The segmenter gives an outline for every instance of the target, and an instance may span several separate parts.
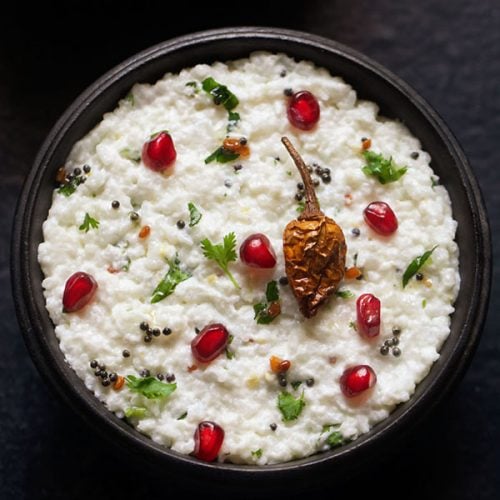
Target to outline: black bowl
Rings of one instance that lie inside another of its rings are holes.
[[[130,58],[107,73],[84,92],[59,119],[41,148],[20,197],[15,222],[12,251],[12,267],[13,287],[18,316],[29,352],[43,377],[73,409],[114,443],[161,467],[163,471],[187,473],[192,477],[231,480],[255,479],[288,483],[333,472],[344,472],[365,461],[410,428],[432,409],[464,373],[478,342],[488,303],[491,268],[490,236],[485,209],[477,183],[464,155],[452,134],[434,110],[406,84],[383,67],[351,49],[326,39],[294,31],[263,28],[234,28],[203,32],[166,41]],[[457,240],[460,251],[460,273],[462,282],[451,324],[451,333],[441,351],[441,355],[409,401],[401,405],[385,420],[355,441],[338,449],[284,464],[260,467],[202,462],[166,449],[135,430],[106,409],[92,394],[65,361],[45,307],[41,284],[42,275],[37,259],[37,248],[42,238],[42,226],[49,209],[56,171],[64,162],[73,144],[98,123],[104,113],[111,110],[136,82],[154,82],[166,72],[175,72],[198,63],[240,58],[256,50],[280,51],[296,58],[309,60],[343,78],[356,89],[360,97],[378,102],[383,114],[403,121],[431,155],[433,168],[450,194],[454,217],[458,221]]]

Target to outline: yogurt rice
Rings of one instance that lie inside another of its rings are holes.
[[[198,458],[260,465],[290,461],[354,440],[389,415],[396,405],[409,399],[434,362],[450,330],[450,317],[459,286],[458,253],[449,197],[429,165],[431,158],[403,124],[379,116],[376,103],[359,100],[350,85],[308,62],[297,62],[282,54],[254,53],[249,58],[227,63],[203,64],[164,77],[154,85],[138,84],[101,123],[74,146],[59,177],[61,187],[55,190],[39,251],[47,307],[66,360],[88,387],[108,408],[159,443],[187,455],[200,444],[201,422],[215,422],[222,444],[213,457],[198,452]],[[287,135],[310,167],[322,211],[334,219],[343,230],[347,246],[347,273],[338,291],[312,319],[303,317],[285,277],[282,243],[284,226],[298,215],[304,204],[300,176],[280,140]],[[247,236],[264,234],[277,259],[274,267],[251,267],[230,251],[225,270],[207,251],[207,241],[213,246],[230,242],[232,232],[236,254]],[[319,103],[319,122],[306,131],[286,117],[292,93],[308,90]],[[77,272],[91,277],[97,286],[88,304],[63,313],[63,295],[69,278]],[[374,201],[386,202],[397,217],[398,228],[389,235],[380,235],[364,218],[365,208]],[[380,299],[380,326],[374,337],[363,336],[357,303],[364,293]],[[171,140],[176,156],[165,169],[148,166],[146,147],[161,130]],[[377,376],[361,394],[348,398],[340,381],[347,369],[367,364]],[[202,363],[192,341],[213,325],[220,325],[230,336],[208,339],[219,344],[214,359]],[[367,171],[367,150],[396,169],[407,167],[405,174],[385,184]],[[272,302],[280,304],[267,321],[259,321],[259,307],[266,315]],[[266,290],[280,296],[266,298]]]

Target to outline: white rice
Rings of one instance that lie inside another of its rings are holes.
[[[193,434],[200,420],[213,420],[226,431],[219,461],[256,464],[278,463],[306,456],[328,448],[324,427],[334,423],[345,439],[354,439],[388,416],[396,405],[409,399],[420,381],[426,376],[449,332],[450,316],[459,286],[458,251],[454,238],[456,227],[446,189],[431,182],[430,156],[403,124],[379,116],[376,103],[358,100],[355,92],[348,84],[307,62],[296,62],[282,54],[255,53],[249,58],[224,64],[200,65],[163,78],[154,85],[138,84],[132,89],[133,99],[126,99],[72,149],[65,166],[68,172],[87,163],[92,169],[87,180],[69,198],[55,191],[39,251],[47,306],[65,358],[90,390],[112,411],[122,417],[126,408],[137,406],[147,408],[146,417],[129,419],[133,425],[156,441],[186,455],[193,451]],[[284,276],[281,233],[288,222],[297,217],[296,184],[302,180],[279,139],[286,134],[307,162],[331,168],[331,183],[317,186],[321,209],[343,228],[348,248],[347,267],[352,266],[355,254],[365,279],[345,281],[341,288],[353,292],[353,299],[331,298],[311,320],[301,316],[289,286],[280,286],[283,313],[269,325],[256,325],[252,306],[263,299],[267,281]],[[277,268],[255,272],[238,261],[229,265],[242,290],[237,290],[215,264],[203,256],[199,242],[205,237],[218,244],[227,233],[234,232],[239,245],[250,233],[266,233],[277,253]],[[203,92],[185,84],[210,77],[227,86],[239,99],[240,123],[231,135],[248,137],[250,158],[224,164],[203,161],[226,137],[227,112]],[[177,390],[163,401],[149,400],[125,387],[119,391],[103,386],[88,364],[94,358],[117,374],[138,376],[141,369],[176,375]],[[177,151],[176,164],[166,176],[119,155],[125,149],[138,152],[152,133],[167,129],[172,135]],[[223,354],[204,367],[195,361],[189,348],[196,329],[215,322],[223,323],[232,335],[233,360]],[[303,392],[306,405],[298,419],[283,423],[276,397],[283,389],[268,365],[271,354],[292,362],[287,381],[315,378],[314,386],[286,387],[297,398]],[[285,88],[312,91],[321,105],[321,118],[316,129],[306,133],[290,126],[286,114]],[[402,179],[384,186],[362,172],[361,137],[372,138],[372,150],[409,167]],[[93,302],[79,312],[63,314],[61,301],[66,279],[78,270],[92,274],[100,286]],[[369,363],[379,379],[371,395],[357,402],[343,397],[338,380],[347,366]],[[356,296],[371,292],[382,301],[381,335],[366,341],[349,325],[356,320]],[[400,220],[397,232],[388,238],[376,235],[363,221],[363,209],[374,200],[386,201]],[[179,284],[173,294],[157,304],[150,304],[151,295],[176,253],[193,277]],[[424,281],[413,280],[403,290],[400,278],[410,261],[438,244],[424,271]],[[380,347],[395,326],[400,327],[400,357],[380,355]],[[139,325],[142,321],[161,328],[169,326],[173,333],[145,344]],[[189,221],[188,202],[193,202],[203,215],[199,225],[178,229],[177,220]],[[100,222],[99,229],[79,230],[86,212]],[[138,232],[145,223],[152,228],[149,238],[139,239]],[[140,214],[140,223],[131,222],[129,213],[135,210]],[[109,273],[108,268],[119,269],[130,263],[128,271]],[[112,200],[120,201],[120,209],[111,209]],[[358,238],[350,232],[355,227],[362,231]],[[235,162],[244,165],[238,173],[233,168]],[[123,348],[131,352],[129,359],[122,356]]]

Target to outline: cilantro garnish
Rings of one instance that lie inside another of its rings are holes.
[[[182,420],[186,418],[188,414],[188,411],[185,411],[184,413],[179,416],[176,420]]]
[[[63,184],[58,188],[58,192],[63,195],[67,197],[68,197],[74,193],[79,185],[85,182],[86,178],[82,176],[75,176]]]
[[[298,213],[302,213],[305,209],[305,202],[303,201],[299,201],[297,207],[296,206],[296,210]]]
[[[228,114],[228,119],[227,132],[231,132],[237,125],[240,119],[240,117],[239,113],[231,111],[229,111]]]
[[[226,86],[222,85],[216,81],[211,77],[209,77],[202,81],[202,86],[203,90],[213,97],[214,104],[219,105],[223,105],[226,110],[229,111],[233,110],[239,103],[237,98]]]
[[[202,214],[192,202],[188,202],[188,209],[190,214],[190,218],[189,227],[192,227],[199,223],[202,217]]]
[[[236,237],[234,231],[224,236],[223,243],[214,245],[207,237],[201,241],[201,246],[205,257],[210,260],[214,260],[219,266],[237,289],[241,288],[228,268],[229,262],[236,261],[237,255],[235,250],[236,244]]]
[[[225,350],[226,358],[230,360],[234,358],[235,356],[234,351],[232,351],[229,347],[233,340],[234,340],[234,337],[231,333],[228,338],[228,341]]]
[[[437,247],[437,245],[432,248],[432,249],[425,252],[420,256],[416,257],[408,266],[403,275],[402,282],[403,288],[405,288],[409,281],[421,268],[426,262]]]
[[[127,387],[133,392],[139,393],[148,399],[160,399],[168,396],[176,390],[177,384],[175,383],[165,383],[160,381],[156,378],[151,376],[142,378],[131,375],[126,376]]]
[[[127,148],[123,148],[125,149],[120,150],[120,156],[124,158],[137,163],[141,161],[141,155],[140,151]]]
[[[177,254],[172,260],[168,261],[170,267],[164,278],[159,283],[153,292],[151,300],[151,303],[156,303],[173,293],[177,285],[191,277],[191,274],[180,269],[180,261]]]
[[[222,146],[220,146],[204,160],[206,164],[210,163],[214,161],[221,163],[226,163],[232,161],[236,159],[240,156],[239,153],[234,152],[227,149]]]
[[[269,324],[280,314],[281,310],[279,299],[279,290],[277,281],[273,280],[268,283],[266,289],[266,300],[262,302],[258,303],[253,306],[254,310],[254,319],[256,319],[257,324]]]
[[[345,290],[337,290],[335,293],[336,296],[344,299],[348,299],[354,297],[354,293],[349,290],[343,289]]]
[[[261,448],[258,449],[254,451],[251,451],[252,458],[253,457],[257,459],[261,458],[263,451]]]
[[[285,422],[296,420],[301,413],[303,409],[306,404],[304,400],[304,391],[299,398],[296,398],[291,394],[283,390],[278,396],[278,408],[282,414],[282,420]]]
[[[402,177],[407,172],[407,167],[403,167],[399,168],[399,166],[395,164],[392,158],[386,159],[381,155],[368,150],[362,153],[367,163],[361,170],[368,176],[375,176],[381,184],[385,184],[396,181]]]
[[[142,418],[146,415],[147,411],[147,409],[143,407],[139,407],[133,406],[132,407],[126,408],[124,413],[126,418],[131,418],[133,417],[138,418]]]
[[[299,380],[295,381],[293,381],[292,380],[291,385],[294,390],[297,390],[303,382]]]
[[[85,215],[83,223],[79,226],[79,230],[82,231],[88,232],[91,228],[96,229],[99,227],[99,221],[90,216],[87,212]]]

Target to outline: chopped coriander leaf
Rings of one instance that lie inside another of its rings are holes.
[[[142,418],[146,415],[147,411],[147,409],[143,407],[131,406],[133,407],[126,408],[124,412],[126,418]]]
[[[279,288],[276,280],[271,280],[266,287],[266,300],[262,302],[258,303],[253,306],[254,310],[254,319],[256,319],[257,324],[270,324],[281,312],[281,306],[279,300]]]
[[[202,217],[201,213],[195,205],[191,202],[189,202],[188,205],[188,209],[190,214],[190,218],[189,227],[192,227],[199,223]]]
[[[234,152],[227,149],[222,146],[220,146],[204,160],[205,164],[211,163],[211,162],[215,161],[219,163],[226,163],[232,161],[236,159],[240,156],[239,153]]]
[[[236,246],[236,237],[234,231],[224,236],[222,244],[214,244],[207,238],[201,241],[201,247],[203,251],[203,255],[208,259],[216,262],[237,289],[241,289],[239,285],[230,271],[229,271],[228,266],[230,262],[236,261],[237,257],[235,248]]]
[[[156,378],[151,376],[145,377],[136,377],[132,375],[126,376],[127,387],[133,392],[139,393],[148,399],[160,399],[168,396],[176,390],[177,385],[174,383],[165,383],[160,381]]]
[[[179,416],[176,420],[182,420],[186,418],[188,414],[188,413],[186,410],[184,413]]]
[[[403,288],[405,288],[412,277],[419,271],[429,258],[433,252],[437,247],[437,245],[432,248],[432,249],[425,252],[420,256],[416,257],[408,266],[405,271],[403,275],[402,282]]]
[[[85,213],[84,219],[83,223],[79,226],[79,230],[81,231],[88,232],[91,228],[96,229],[99,227],[99,221],[90,216],[88,213]]]
[[[285,422],[295,420],[298,418],[306,404],[304,400],[304,391],[299,398],[296,398],[291,394],[283,390],[278,396],[278,408],[282,414],[282,420]]]
[[[151,300],[151,303],[157,303],[173,293],[177,285],[191,277],[191,274],[180,269],[180,261],[177,254],[171,261],[168,261],[170,267],[164,278],[159,283],[153,292]]]
[[[239,120],[240,122],[240,117],[239,113],[231,111],[228,111],[228,119],[227,132],[231,132],[238,124]]]
[[[85,177],[81,176],[76,176],[72,178],[72,179],[65,183],[61,185],[58,189],[58,193],[59,193],[67,197],[68,197],[74,193],[79,185],[85,182]]]
[[[335,427],[339,427],[341,425],[339,424],[324,424],[322,428],[322,430],[321,434],[323,434],[330,431],[331,429]]]
[[[426,299],[423,299],[422,302],[422,307],[423,309],[426,308],[427,303]]]
[[[400,167],[394,163],[393,158],[386,159],[380,154],[374,153],[373,151],[367,150],[362,153],[367,163],[361,170],[368,176],[375,176],[381,184],[385,184],[396,181],[402,177],[407,172],[407,167]]]
[[[300,201],[297,206],[296,210],[298,213],[302,213],[305,209],[305,203],[304,201]]]
[[[348,299],[354,297],[354,293],[349,290],[345,290],[337,290],[335,293],[336,296],[344,299]]]
[[[129,92],[125,97],[124,99],[132,106],[136,105],[135,104],[135,98],[132,92]]]
[[[200,90],[200,86],[198,82],[194,81],[190,81],[185,84],[187,87],[191,87],[193,90],[193,95],[196,94],[198,94]]]
[[[202,89],[213,97],[214,104],[218,105],[222,104],[228,112],[232,110],[239,104],[237,97],[225,86],[215,81],[211,76],[202,81]]]
[[[326,444],[327,444],[331,447],[329,448],[334,448],[342,445],[345,441],[343,435],[338,431],[334,431],[328,435],[326,439]]]
[[[254,451],[251,451],[251,453],[252,457],[257,459],[261,458],[263,451],[261,448],[258,449]]]
[[[136,150],[132,150],[128,148],[123,148],[125,149],[120,150],[120,156],[124,158],[137,163],[141,161],[141,155],[140,151]]]
[[[128,272],[130,268],[131,262],[131,258],[128,256],[125,257],[126,261],[126,264],[122,265],[121,268],[122,271]]]
[[[431,181],[431,187],[433,188],[439,185],[439,183],[437,179],[433,176],[430,177]]]
[[[294,390],[297,390],[300,386],[302,383],[302,381],[293,381],[292,380],[291,385]]]
[[[349,323],[349,327],[355,329],[353,330],[357,331],[357,326],[355,322],[354,321],[350,321]]]
[[[226,358],[228,359],[232,359],[236,356],[235,355],[233,351],[229,349],[229,345],[231,344],[234,339],[234,335],[230,334],[228,338],[227,346],[226,346],[225,350]]]

